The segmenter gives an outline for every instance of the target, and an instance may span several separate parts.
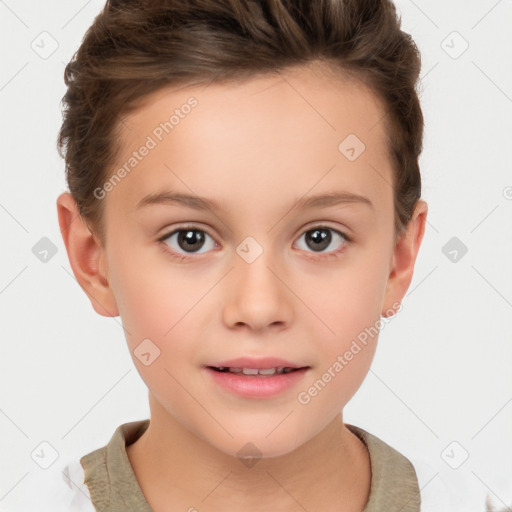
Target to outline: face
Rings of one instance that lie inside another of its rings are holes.
[[[234,455],[249,441],[266,457],[286,454],[314,437],[337,417],[362,383],[374,356],[377,337],[361,334],[379,325],[394,251],[392,173],[381,121],[383,109],[371,92],[360,85],[339,79],[312,65],[239,83],[161,90],[147,98],[145,104],[124,119],[122,134],[123,150],[99,196],[104,200],[106,242],[102,253],[110,287],[127,334],[127,341],[135,364],[147,386],[154,405],[174,421],[222,452]],[[288,374],[257,377],[208,369],[238,358],[254,359],[230,367],[302,367]],[[279,358],[286,362],[265,362],[264,358]],[[331,200],[311,199],[331,194]]]

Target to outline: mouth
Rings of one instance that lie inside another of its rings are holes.
[[[248,357],[221,361],[203,367],[210,382],[224,391],[244,398],[261,399],[269,399],[280,395],[295,388],[301,382],[312,367],[294,363],[282,359],[270,357],[257,359]]]
[[[283,367],[261,368],[253,368],[231,367],[226,367],[222,366],[218,367],[212,366],[208,366],[206,367],[221,373],[229,373],[236,374],[239,376],[257,377],[266,376],[271,376],[285,374],[309,368],[310,367]]]

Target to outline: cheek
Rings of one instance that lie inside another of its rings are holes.
[[[385,268],[381,260],[368,257],[356,264],[348,262],[335,269],[322,281],[317,280],[314,287],[311,282],[303,282],[303,288],[302,297],[306,297],[305,301],[312,308],[325,325],[321,326],[320,332],[326,340],[331,339],[333,343],[327,342],[327,349],[334,344],[336,349],[340,349],[353,338],[357,337],[359,333],[375,324],[380,317],[382,305],[387,279]]]
[[[187,374],[187,364],[194,364],[194,360],[198,341],[194,330],[195,320],[201,309],[198,299],[201,295],[191,284],[190,277],[180,279],[177,272],[172,272],[164,262],[156,261],[147,262],[135,252],[131,252],[129,258],[117,258],[118,263],[112,267],[111,278],[131,355],[138,372],[150,391],[173,414],[178,417],[182,409],[190,406],[190,400],[180,384],[186,382]]]
[[[191,406],[190,396],[184,391],[182,384],[188,389],[192,386],[189,381],[189,368],[197,368],[205,362],[201,359],[202,353],[198,348],[201,343],[201,317],[206,316],[204,309],[207,300],[200,300],[212,285],[205,284],[189,271],[179,270],[165,263],[165,258],[158,256],[147,261],[135,251],[130,254],[130,258],[119,258],[111,275],[130,353],[139,374],[151,392],[167,410],[177,417]]]
[[[376,351],[380,325],[379,321],[380,315],[375,318],[362,307],[358,310],[356,305],[363,306],[364,302],[355,301],[348,307],[336,316],[332,316],[330,327],[334,330],[334,334],[330,332],[321,336],[316,336],[316,345],[319,356],[315,372],[309,380],[305,380],[296,398],[300,408],[304,408],[309,418],[325,416],[328,411],[327,417],[333,416],[343,409],[355,394],[367,376]]]
[[[311,292],[311,282],[303,282],[303,291],[299,293],[318,317],[311,325],[310,338],[316,340],[319,365],[315,378],[303,386],[304,400],[297,399],[302,406],[320,410],[327,408],[341,409],[351,399],[366,377],[374,356],[379,333],[381,308],[386,279],[383,265],[378,258],[371,261],[367,259],[359,265],[346,265],[332,272],[323,285],[316,279],[315,293]]]
[[[167,263],[164,257],[156,247],[150,250],[146,248],[127,250],[120,241],[111,254],[109,265],[110,282],[115,294],[116,300],[130,346],[138,343],[145,338],[159,340],[164,343],[179,332],[189,310],[193,316],[193,307],[198,301],[201,295],[196,288],[200,287],[197,280],[190,273],[184,272]]]

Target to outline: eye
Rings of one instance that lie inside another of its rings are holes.
[[[326,226],[316,226],[308,230],[298,239],[305,237],[306,246],[312,250],[317,253],[321,253],[334,242],[339,246],[339,248],[331,251],[327,251],[327,256],[334,256],[343,251],[346,245],[350,240],[350,238],[342,232]],[[298,247],[302,249],[304,247]]]
[[[206,231],[193,227],[181,227],[159,238],[158,241],[163,243],[165,246],[170,247],[171,250],[165,248],[165,250],[178,259],[183,260],[189,258],[188,254],[198,254],[200,249],[206,245],[206,251],[216,246],[216,244],[212,237]],[[210,248],[208,248],[208,243],[205,243],[206,237],[210,238],[214,245],[210,244]],[[179,251],[185,251],[183,253]]]
[[[182,226],[166,234],[157,240],[163,244],[163,250],[172,257],[181,261],[193,258],[193,255],[210,250],[217,245],[212,236],[205,231],[196,227]],[[306,244],[306,248],[298,247],[304,250],[312,249],[313,252],[320,254],[320,257],[336,257],[338,253],[342,252],[347,244],[351,239],[342,232],[326,226],[318,225],[304,232],[299,239],[305,236]],[[329,252],[324,250],[334,242],[340,247]],[[207,237],[211,240],[210,248],[206,242]],[[205,246],[205,250],[200,252]],[[323,255],[324,251],[328,254]]]

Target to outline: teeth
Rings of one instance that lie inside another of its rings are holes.
[[[294,370],[294,368],[284,367],[273,368],[263,369],[247,368],[225,367],[218,367],[218,370],[225,372],[238,373],[242,373],[245,375],[273,375],[278,374],[289,373]]]
[[[242,371],[243,374],[246,375],[257,375],[258,373],[258,369],[243,368]]]
[[[264,375],[272,375],[276,373],[276,368],[271,368],[267,369],[261,369],[259,370],[259,374]]]

